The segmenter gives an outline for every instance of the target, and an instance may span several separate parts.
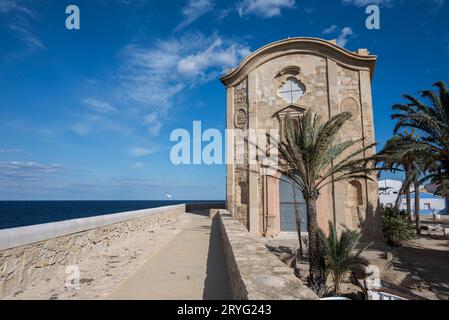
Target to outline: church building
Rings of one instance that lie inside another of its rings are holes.
[[[221,80],[227,89],[227,128],[238,130],[244,135],[251,131],[278,129],[281,133],[286,115],[299,116],[308,110],[318,113],[323,121],[343,111],[350,111],[353,115],[352,119],[345,125],[338,139],[342,141],[363,139],[358,147],[372,144],[375,138],[372,101],[371,84],[376,63],[376,56],[372,55],[365,49],[359,49],[354,53],[337,45],[335,41],[330,41],[314,38],[290,38],[266,45],[245,58],[238,67],[228,72]],[[258,236],[272,237],[282,232],[296,231],[296,209],[300,211],[302,231],[306,231],[307,219],[304,200],[300,191],[292,186],[279,172],[269,175],[260,174],[262,163],[249,161],[248,156],[251,147],[246,138],[243,143],[237,139],[235,135],[227,135],[227,208],[239,221],[246,225],[249,231]],[[376,211],[378,202],[378,184],[374,176],[374,181],[362,180],[335,182],[322,190],[318,203],[318,221],[321,228],[327,231],[329,220],[338,226],[361,231],[367,236],[376,233],[378,218]]]

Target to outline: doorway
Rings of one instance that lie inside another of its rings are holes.
[[[280,226],[281,232],[297,232],[297,226],[296,216],[300,217],[299,222],[301,226],[301,232],[307,232],[307,217],[305,200],[301,191],[296,185],[294,186],[290,178],[283,176],[281,179],[279,186],[280,208]]]

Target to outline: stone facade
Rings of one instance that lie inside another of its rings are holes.
[[[313,291],[303,284],[300,279],[296,278],[293,274],[292,270],[288,267],[275,256],[269,252],[265,245],[247,231],[244,225],[239,222],[226,210],[219,210],[214,218],[219,220],[220,231],[229,277],[232,299],[237,300],[317,300],[318,298]]]
[[[371,90],[371,83],[377,58],[369,54],[367,50],[361,49],[354,53],[336,45],[335,42],[312,38],[292,38],[270,44],[258,50],[249,56],[235,69],[221,79],[227,90],[227,129],[241,129],[234,135],[228,135],[228,146],[227,185],[227,206],[230,212],[253,233],[260,236],[274,236],[281,232],[279,194],[279,173],[264,175],[262,170],[263,164],[259,156],[254,163],[247,157],[251,148],[251,131],[255,130],[257,138],[255,143],[259,146],[263,144],[256,132],[273,129],[282,132],[285,114],[299,115],[311,109],[325,120],[343,111],[350,111],[354,117],[346,124],[338,141],[361,140],[355,148],[374,143],[374,129]],[[378,229],[376,211],[378,199],[378,189],[375,176],[373,181],[365,181],[337,182],[324,189],[318,201],[319,223],[323,229],[327,229],[328,221],[334,222],[339,226],[362,230],[369,236]]]
[[[158,227],[173,223],[181,214],[185,213],[185,205],[144,210],[135,213],[140,217],[91,229],[46,240],[0,251],[0,298],[10,295],[38,284],[46,279],[51,279],[57,271],[70,265],[76,265],[95,255],[96,252],[123,240],[132,237],[141,232],[150,232]],[[115,215],[95,217],[104,220]],[[40,226],[34,226],[37,233]],[[53,228],[57,228],[59,223],[55,223]],[[19,234],[19,232],[12,232],[12,234]],[[72,221],[82,221],[82,219]]]

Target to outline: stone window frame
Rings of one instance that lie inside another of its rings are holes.
[[[290,77],[286,79],[286,81],[278,88],[277,93],[277,95],[283,99],[286,103],[294,104],[301,100],[305,93],[306,89],[304,84],[296,79],[295,77]],[[297,98],[295,97],[295,93],[299,93],[298,97]]]
[[[275,76],[273,80],[274,84],[275,92],[274,96],[278,99],[282,101],[285,106],[294,106],[298,107],[303,108],[299,103],[304,98],[307,93],[306,79],[301,73],[301,67],[297,66],[290,65],[290,66],[285,67],[278,72]],[[286,84],[291,78],[297,82],[302,86],[303,90],[303,94],[299,100],[295,102],[286,102],[285,100],[279,93],[280,88]]]
[[[291,117],[295,117],[302,116],[307,110],[308,109],[304,106],[295,104],[288,104],[287,106],[276,112],[272,115],[272,119],[276,119],[278,121],[279,125],[279,137],[281,140],[285,138],[284,137],[285,119],[287,114],[290,114]]]
[[[357,207],[361,207],[365,206],[364,190],[363,183],[357,179],[353,179],[348,182],[348,201],[350,196],[349,193],[351,191],[355,191],[356,193],[356,201],[357,201],[356,205]],[[354,189],[350,188],[353,187]]]

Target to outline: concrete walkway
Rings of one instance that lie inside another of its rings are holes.
[[[210,300],[229,299],[229,292],[227,272],[217,224],[209,219],[204,211],[197,214],[189,213],[181,217],[188,220],[181,232],[163,248],[150,258],[115,291],[107,299],[134,300]]]

